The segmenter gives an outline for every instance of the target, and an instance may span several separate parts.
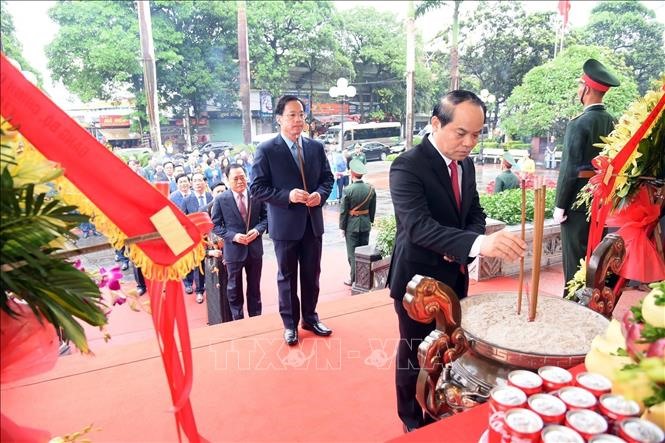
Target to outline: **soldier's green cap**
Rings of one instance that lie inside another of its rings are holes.
[[[367,170],[365,165],[361,161],[357,159],[353,159],[349,164],[349,167],[352,172],[358,175],[362,175],[366,174]]]
[[[512,166],[516,166],[517,163],[516,162],[513,156],[509,152],[505,152],[503,155],[503,160],[510,164]]]
[[[584,63],[583,68],[584,73],[582,77],[583,80],[590,88],[603,92],[607,91],[611,87],[615,87],[620,85],[619,79],[601,63],[594,59],[589,59]]]

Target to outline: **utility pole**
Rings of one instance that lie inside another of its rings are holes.
[[[153,152],[158,152],[162,150],[157,91],[156,74],[156,70],[149,3],[147,0],[136,0],[139,22],[139,29],[141,45],[141,58],[143,66],[144,78],[144,85],[146,97],[146,108],[149,122],[152,144],[151,144]]]
[[[406,35],[407,39],[406,46],[406,112],[405,127],[406,149],[411,149],[413,144],[414,111],[414,81],[415,59],[415,10],[413,0],[408,1],[408,10],[406,22]]]
[[[248,35],[247,28],[246,5],[245,0],[237,0],[238,51],[239,65],[239,78],[242,120],[243,139],[245,144],[251,144],[251,124],[250,93],[250,82],[248,50]]]

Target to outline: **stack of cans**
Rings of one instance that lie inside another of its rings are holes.
[[[638,404],[619,395],[611,394],[611,381],[599,374],[584,372],[574,376],[565,369],[553,366],[546,366],[539,369],[537,374],[527,370],[514,370],[507,375],[508,385],[494,387],[490,392],[489,405],[490,411],[488,437],[488,443],[611,443],[621,442],[636,443],[661,443],[665,437],[662,430],[651,422],[637,418],[640,411]]]

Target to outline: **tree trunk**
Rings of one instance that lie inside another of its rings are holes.
[[[250,94],[250,77],[248,53],[248,36],[247,29],[246,6],[244,0],[237,0],[238,7],[237,11],[238,43],[239,73],[239,90],[241,102],[242,124],[243,140],[245,144],[251,144],[251,123]]]
[[[458,68],[459,60],[458,48],[459,26],[459,8],[462,0],[455,0],[454,5],[453,25],[452,32],[451,62],[450,69],[450,74],[451,78],[450,89],[455,90],[459,89],[459,66]]]

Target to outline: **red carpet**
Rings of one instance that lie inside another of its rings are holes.
[[[384,291],[320,305],[320,315],[335,332],[331,338],[323,339],[302,331],[300,347],[290,348],[283,346],[281,324],[277,313],[192,331],[195,370],[192,402],[201,434],[212,441],[382,441],[400,434],[401,428],[394,415],[393,370],[396,323],[391,300]],[[74,432],[93,422],[98,430],[89,436],[94,441],[173,441],[177,438],[172,414],[168,410],[170,400],[156,344],[152,340],[102,350],[94,359],[77,355],[61,358],[55,369],[45,375],[2,387],[2,411],[17,423],[50,430],[54,436]]]
[[[331,338],[320,338],[301,330],[301,345],[294,348],[283,346],[281,321],[275,312],[261,316],[210,327],[201,327],[204,307],[188,299],[195,374],[191,398],[200,433],[211,441],[276,442],[309,441],[384,441],[401,435],[401,425],[395,413],[394,384],[394,351],[398,332],[392,301],[385,290],[352,297],[342,287],[339,293],[328,293],[319,306],[320,317],[335,331]],[[177,441],[173,416],[168,409],[171,404],[161,361],[148,316],[124,309],[113,313],[111,321],[118,333],[109,345],[95,344],[96,357],[69,356],[61,358],[51,372],[2,387],[1,411],[21,425],[50,430],[56,436],[81,430],[93,422],[97,430],[89,436],[92,441]],[[471,284],[470,293],[516,290],[515,278],[497,278],[490,281]],[[562,286],[560,270],[545,270],[541,275],[548,293],[559,294]],[[623,309],[644,293],[628,293],[622,299]],[[126,339],[118,345],[118,335]]]

